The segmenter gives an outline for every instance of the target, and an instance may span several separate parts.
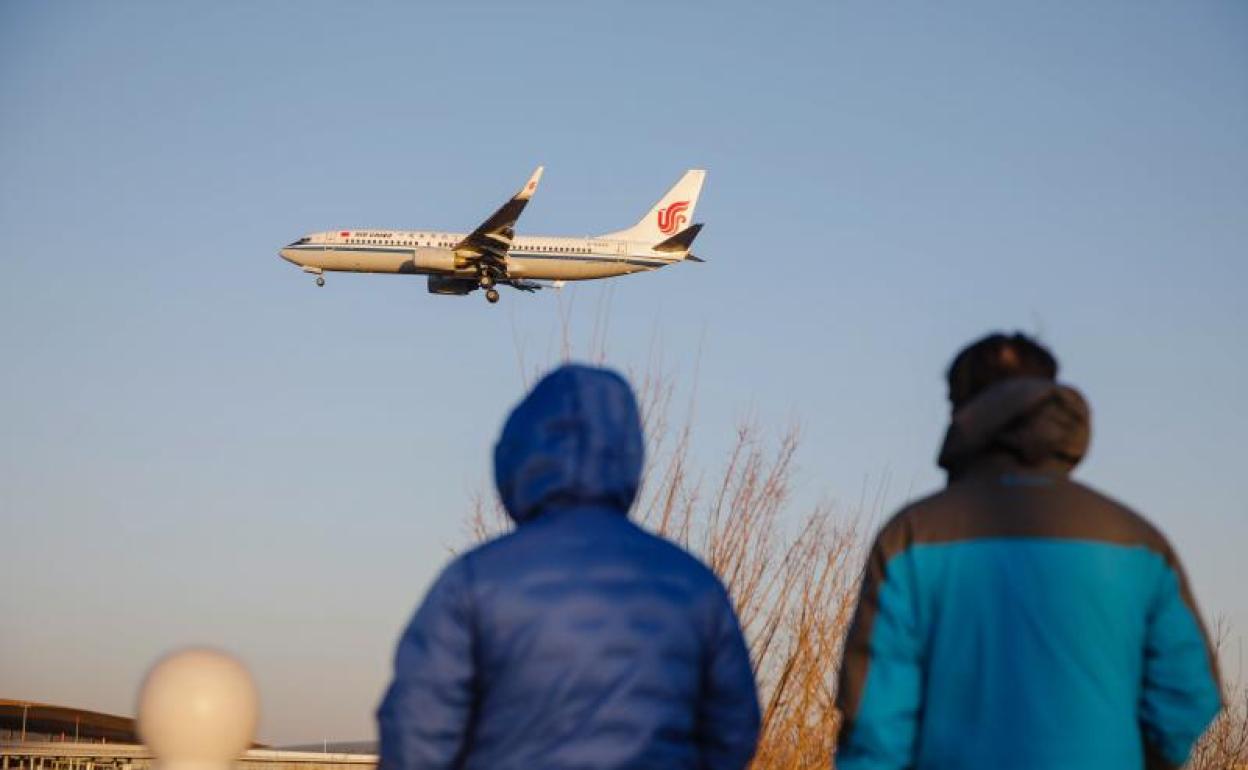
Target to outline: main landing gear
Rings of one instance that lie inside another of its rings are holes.
[[[321,275],[316,276],[316,285],[319,287],[323,287],[325,284],[325,278]]]
[[[496,279],[489,269],[483,268],[479,274],[478,281],[480,288],[484,289],[486,300],[491,304],[497,303],[501,297],[496,289]]]

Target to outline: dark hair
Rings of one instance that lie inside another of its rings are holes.
[[[1059,363],[1048,349],[1020,332],[1010,336],[1000,333],[993,333],[967,346],[957,354],[947,372],[949,396],[953,409],[958,409],[988,387],[1005,379],[1028,377],[1056,380]]]

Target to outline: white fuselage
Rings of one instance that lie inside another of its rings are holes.
[[[282,257],[309,272],[329,271],[433,275],[470,279],[478,275],[478,269],[471,261],[458,258],[453,249],[466,237],[463,233],[433,231],[341,230],[315,233],[300,239],[279,251]],[[600,238],[517,235],[507,255],[507,274],[509,278],[560,281],[596,279],[652,270],[680,261],[684,255],[658,252],[645,243]]]

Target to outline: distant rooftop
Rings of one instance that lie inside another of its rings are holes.
[[[24,739],[28,742],[85,742],[131,744],[141,744],[135,718],[71,707],[27,701],[0,698],[0,742],[16,742]],[[253,743],[253,748],[268,748],[262,744]]]
[[[27,740],[61,740],[86,742],[139,743],[134,718],[64,706],[0,698],[0,740],[21,740],[24,731]]]

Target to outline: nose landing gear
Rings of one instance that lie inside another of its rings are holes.
[[[325,281],[322,268],[306,265],[301,265],[302,272],[314,275],[317,287],[321,287],[325,285]]]

